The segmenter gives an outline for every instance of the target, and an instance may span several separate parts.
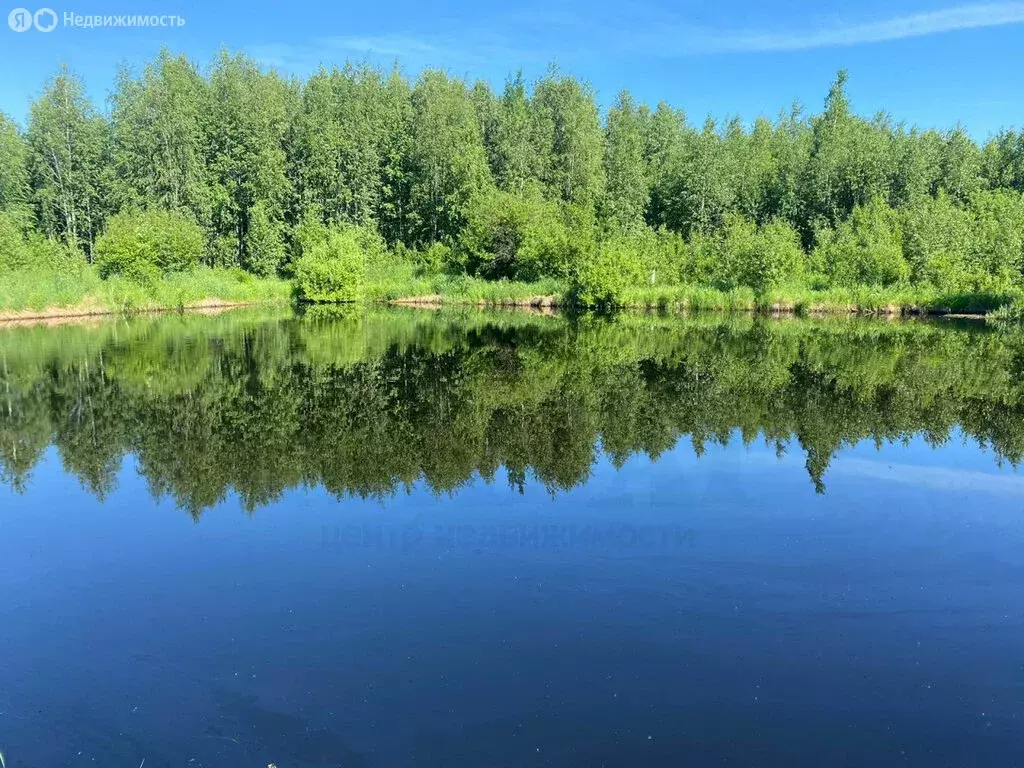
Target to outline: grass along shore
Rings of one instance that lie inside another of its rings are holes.
[[[867,287],[835,287],[817,290],[802,286],[778,286],[758,295],[752,288],[742,287],[726,290],[701,285],[670,284],[666,285],[625,287],[617,307],[624,310],[659,310],[669,312],[699,311],[816,314],[915,315],[919,314],[984,316],[996,310],[1024,303],[1024,294],[1012,292],[974,293],[942,292],[926,286]],[[424,274],[413,265],[386,258],[368,263],[362,293],[366,301],[411,306],[434,306],[451,305],[586,309],[574,301],[570,281],[550,278],[535,281],[489,280],[464,275]]]
[[[19,271],[0,274],[0,321],[42,318],[113,315],[258,304],[286,304],[293,300],[294,282],[278,278],[259,278],[239,270],[198,268],[145,283],[118,276],[102,279],[91,266],[63,271]],[[992,316],[1011,315],[1010,308],[1024,304],[1024,297],[1011,294],[946,294],[914,288],[835,288],[817,291],[799,287],[774,289],[759,296],[748,287],[725,291],[703,286],[673,285],[626,289],[619,308],[626,311],[707,312],[757,312],[773,314],[955,315]],[[441,275],[425,277],[392,274],[370,277],[363,290],[364,302],[428,307],[433,306],[525,307],[548,309],[576,309],[567,282],[553,279],[528,282]]]
[[[629,311],[701,312],[746,312],[810,314],[917,315],[963,315],[980,317],[1019,304],[1024,298],[1013,294],[950,294],[913,289],[855,288],[836,288],[818,291],[802,288],[779,288],[759,296],[749,289],[741,288],[726,291],[708,287],[679,285],[626,290],[618,309]],[[407,285],[367,286],[367,300],[406,306],[472,305],[486,307],[581,308],[573,301],[566,283],[554,280],[536,282],[498,281],[446,277],[413,281]]]
[[[94,267],[69,265],[63,270],[20,270],[0,273],[0,320],[103,315],[127,315],[146,312],[267,303],[288,303],[293,287],[290,281],[276,278],[259,278],[241,270],[198,267],[186,272],[168,274],[156,280],[140,281],[118,276],[102,279]]]
[[[252,304],[286,304],[302,296],[300,275],[297,279],[261,278],[242,270],[196,266],[182,271],[101,275],[99,267],[68,259],[34,269],[0,270],[0,320],[129,314]],[[931,315],[993,315],[1008,322],[1020,319],[1024,295],[1015,292],[983,293],[945,293],[926,286],[838,287],[817,290],[797,285],[781,285],[758,293],[746,286],[725,290],[708,286],[677,284],[624,286],[617,296],[617,309],[676,312],[717,311],[807,314]],[[447,305],[583,309],[569,280],[549,278],[532,281],[491,280],[439,271],[426,272],[415,264],[382,252],[375,258],[356,257],[363,263],[360,276],[341,276],[348,287],[342,295],[359,302],[425,306]]]

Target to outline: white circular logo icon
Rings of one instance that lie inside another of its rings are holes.
[[[41,8],[34,13],[34,26],[41,32],[51,32],[57,25],[57,15],[51,8]]]
[[[8,16],[9,27],[16,32],[24,32],[32,28],[33,20],[33,16],[32,12],[24,8],[16,8],[11,10]]]

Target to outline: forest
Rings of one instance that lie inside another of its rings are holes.
[[[91,325],[29,326],[0,330],[0,482],[22,491],[49,475],[32,476],[40,462],[57,461],[100,499],[113,492],[132,462],[157,498],[169,498],[194,517],[232,497],[248,512],[272,503],[292,488],[322,488],[335,497],[387,498],[417,484],[437,494],[453,494],[477,481],[508,482],[514,492],[536,484],[555,495],[587,482],[599,457],[618,467],[637,454],[656,459],[683,442],[698,456],[717,445],[764,442],[779,456],[789,453],[804,461],[812,488],[827,494],[829,465],[840,450],[866,440],[879,445],[922,437],[933,446],[966,439],[977,441],[995,463],[1024,461],[1024,334],[998,332],[978,323],[890,322],[857,318],[774,320],[757,316],[704,314],[687,319],[625,312],[613,318],[585,315],[573,321],[515,311],[351,309],[313,306],[301,317],[290,311],[238,310],[210,318],[192,314]]]
[[[174,286],[172,294],[235,291],[279,298],[291,291],[306,301],[345,301],[437,294],[490,298],[549,295],[583,306],[687,303],[709,293],[728,305],[833,296],[854,304],[870,301],[993,308],[1024,294],[1024,131],[1005,130],[978,145],[961,125],[942,130],[909,127],[885,114],[860,117],[847,101],[847,72],[839,71],[819,111],[810,114],[797,104],[772,119],[695,119],[671,104],[644,105],[623,90],[604,111],[590,85],[553,67],[533,83],[512,74],[501,89],[427,69],[414,78],[362,64],[321,70],[304,80],[284,76],[226,49],[206,68],[166,50],[140,68],[121,71],[104,105],[91,103],[81,78],[62,66],[31,105],[25,126],[0,115],[0,309],[82,300],[82,286]]]

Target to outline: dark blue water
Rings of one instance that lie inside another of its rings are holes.
[[[1010,766],[1024,763],[1024,477],[958,426],[939,447],[917,434],[877,445],[867,436],[838,448],[828,466],[824,494],[808,478],[807,458],[795,442],[781,457],[769,440],[744,443],[737,430],[696,453],[685,437],[655,457],[637,451],[616,466],[599,444],[584,480],[558,490],[528,474],[521,493],[500,466],[489,483],[478,474],[455,488],[437,492],[422,478],[377,498],[331,494],[316,482],[294,483],[252,511],[230,490],[195,519],[172,496],[157,494],[134,452],[125,453],[102,494],[70,468],[56,415],[54,437],[24,480],[0,487],[0,748],[8,766],[279,766],[863,766]],[[186,437],[170,429],[160,438],[173,446]]]

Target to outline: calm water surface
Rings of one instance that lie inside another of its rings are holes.
[[[0,329],[0,740],[8,768],[47,766],[394,766],[1012,766],[1024,762],[1024,480],[1015,468],[1024,453],[1024,339],[953,324],[626,318],[613,322],[477,313],[374,312],[358,316],[248,314],[136,320],[85,327]]]

